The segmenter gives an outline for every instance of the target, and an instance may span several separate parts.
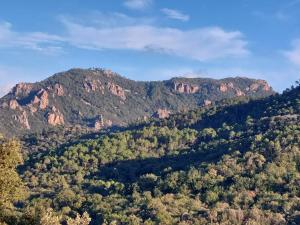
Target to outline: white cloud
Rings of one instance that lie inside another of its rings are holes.
[[[143,10],[151,6],[153,2],[152,0],[126,0],[124,3],[125,6],[130,9],[139,10]]]
[[[230,57],[239,57],[247,55],[249,52],[246,47],[247,43],[244,38],[242,33],[238,31],[226,31],[219,27],[205,27],[188,30],[184,30],[167,27],[160,27],[153,25],[136,23],[127,25],[121,22],[119,26],[91,25],[84,24],[65,19],[63,21],[66,28],[67,35],[64,39],[68,41],[71,45],[81,48],[99,50],[109,49],[120,50],[150,51],[193,59],[201,61],[205,61],[219,58]],[[111,19],[105,17],[108,21]]]
[[[300,66],[300,39],[295,39],[297,40],[292,41],[292,49],[287,51],[284,51],[283,53],[288,60],[292,63],[298,66]]]
[[[55,35],[51,35],[46,33],[40,32],[31,32],[23,33],[17,32],[12,30],[12,26],[10,23],[6,22],[0,22],[0,48],[20,48],[29,49],[37,51],[40,51],[49,54],[57,52],[61,50],[61,47],[57,44],[62,41],[63,41],[61,37]]]
[[[181,12],[177,10],[166,8],[164,8],[160,10],[168,17],[168,18],[182,21],[186,22],[187,21],[190,19],[190,16]]]
[[[152,18],[138,18],[130,17],[124,14],[114,13],[108,14],[98,13],[93,15],[93,20],[63,17],[59,18],[64,28],[63,35],[57,35],[40,32],[18,32],[13,30],[11,24],[7,23],[0,23],[0,48],[5,48],[28,49],[42,52],[48,54],[61,53],[66,46],[71,45],[77,48],[97,50],[129,50],[154,52],[167,55],[176,56],[202,61],[207,61],[220,58],[231,57],[241,57],[249,54],[247,47],[247,42],[241,32],[237,31],[227,31],[219,27],[202,27],[188,30],[166,27],[157,26]]]

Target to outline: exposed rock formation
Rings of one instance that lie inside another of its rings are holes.
[[[104,75],[110,78],[116,74],[111,70],[104,70],[103,73]]]
[[[199,91],[199,86],[195,85],[193,85],[182,83],[175,83],[174,86],[175,91],[179,92],[180,93],[193,94]]]
[[[273,90],[269,87],[265,81],[245,78],[241,77],[218,80],[203,78],[174,78],[165,81],[149,82],[137,82],[125,78],[109,70],[97,69],[88,70],[76,69],[72,70],[56,74],[43,81],[31,84],[27,83],[23,83],[16,85],[12,91],[7,95],[0,99],[0,117],[2,121],[0,124],[0,132],[8,136],[17,136],[30,133],[40,132],[53,126],[65,124],[72,126],[79,125],[87,129],[99,129],[113,125],[122,126],[133,123],[138,120],[142,120],[145,115],[151,118],[156,110],[161,109],[156,113],[156,117],[161,118],[168,117],[168,110],[172,108],[172,114],[183,110],[188,111],[199,106],[199,102],[203,106],[212,104],[226,99],[244,95],[255,98],[265,97],[274,94]],[[95,121],[96,116],[101,114],[105,116],[104,125],[99,121]],[[16,119],[6,122],[6,118],[12,118],[14,115]],[[221,84],[223,84],[221,90],[228,91],[224,93],[219,90]],[[27,114],[20,116],[24,110]],[[86,118],[94,118],[92,121]],[[30,132],[26,129],[30,126]],[[55,111],[51,108],[55,106]]]
[[[32,89],[32,84],[24,83],[20,83],[18,84],[14,87],[12,91],[16,96],[21,95],[26,95],[30,93]]]
[[[100,121],[96,121],[94,125],[94,128],[97,132],[98,131],[103,127]]]
[[[222,92],[226,92],[230,89],[234,89],[234,84],[231,82],[227,83],[221,83],[220,87],[219,88],[220,91]]]
[[[164,119],[169,117],[171,112],[169,110],[165,109],[158,109],[157,112],[156,111],[153,115],[154,118]]]
[[[49,95],[47,91],[43,89],[41,89],[33,98],[30,105],[29,106],[32,112],[36,112],[37,110],[35,106],[38,105],[39,108],[43,110],[47,108],[49,104]]]
[[[57,83],[56,85],[55,83],[54,90],[55,94],[58,96],[63,96],[64,94],[64,89],[62,85]]]
[[[96,80],[94,80],[86,79],[83,85],[84,85],[85,90],[88,92],[94,92],[98,90],[102,92],[103,95],[104,93],[104,87],[101,82],[102,81]]]
[[[32,114],[38,111],[38,110],[34,105],[30,104],[29,107],[30,110]]]
[[[9,103],[9,108],[15,110],[18,108],[21,108],[18,102],[14,99],[12,100],[10,100]]]
[[[57,109],[53,105],[52,110],[52,112],[48,114],[47,119],[49,124],[53,126],[62,125],[64,125],[64,117],[62,113]]]
[[[271,88],[267,82],[263,80],[258,80],[258,81],[252,84],[251,84],[249,88],[247,88],[247,91],[250,91],[255,92],[259,90],[261,87],[262,89],[262,90],[266,91],[270,91],[271,89]]]
[[[14,117],[16,121],[17,121],[25,128],[29,130],[31,128],[29,124],[28,117],[26,111],[24,111],[19,115],[15,115],[15,117]]]
[[[111,82],[108,82],[107,86],[110,92],[114,95],[119,96],[122,100],[126,100],[125,92],[122,87]]]
[[[103,128],[104,126],[104,120],[102,115],[98,116],[100,117],[97,117],[94,123],[94,129],[97,131]]]
[[[239,89],[235,89],[236,96],[241,97],[241,96],[245,96],[246,94],[242,91]]]
[[[41,89],[35,97],[34,101],[38,101],[39,103],[40,110],[41,108],[42,110],[47,108],[49,104],[48,93],[46,90],[42,89],[42,91]]]
[[[105,126],[110,127],[114,124],[113,123],[111,120],[106,120],[105,122]]]
[[[207,99],[205,100],[204,101],[204,106],[208,106],[212,105],[212,101],[211,101]]]

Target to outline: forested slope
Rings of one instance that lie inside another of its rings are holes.
[[[96,136],[68,145],[30,154],[24,164],[19,170],[20,175],[28,188],[30,197],[22,204],[16,205],[26,213],[19,217],[23,224],[38,220],[40,214],[43,210],[52,208],[60,215],[73,217],[78,213],[88,212],[92,219],[91,224],[265,224],[300,224],[300,218],[300,100],[300,86],[280,94],[259,100],[231,100],[219,105],[202,108],[182,114],[176,114],[167,119],[146,122],[121,131]]]

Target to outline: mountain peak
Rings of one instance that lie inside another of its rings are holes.
[[[167,81],[147,82],[137,82],[123,77],[116,73],[106,69],[96,68],[84,69],[74,68],[67,71],[58,73],[40,82],[34,83],[20,83],[15,86],[10,94],[0,99],[0,113],[1,119],[0,132],[8,135],[13,134],[22,134],[30,132],[38,132],[54,126],[79,126],[94,129],[96,125],[99,130],[99,122],[97,118],[102,118],[102,123],[103,127],[114,125],[119,126],[134,122],[142,118],[146,118],[150,117],[158,112],[177,112],[183,110],[189,110],[201,106],[210,105],[217,101],[224,99],[240,97],[250,97],[257,98],[267,96],[274,93],[272,89],[266,81],[246,78],[226,78],[218,80],[207,78],[173,78]],[[5,121],[11,121],[9,124]]]

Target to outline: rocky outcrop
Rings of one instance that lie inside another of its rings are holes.
[[[230,89],[234,89],[234,84],[231,82],[227,83],[221,83],[220,87],[219,85],[219,90],[222,92],[226,92],[230,90]]]
[[[32,114],[37,112],[38,110],[34,105],[30,104],[29,107],[29,109]]]
[[[79,125],[89,130],[100,129],[113,125],[120,126],[125,126],[138,120],[148,120],[146,116],[151,117],[157,109],[157,111],[154,116],[160,118],[166,118],[171,113],[167,110],[172,109],[172,113],[181,112],[185,112],[200,106],[205,107],[226,99],[245,95],[250,97],[257,98],[268,96],[274,93],[265,81],[259,80],[249,79],[241,77],[218,80],[203,78],[187,78],[179,77],[164,81],[150,82],[137,82],[125,78],[109,70],[97,69],[88,70],[76,69],[64,72],[59,73],[43,81],[31,84],[27,83],[18,84],[10,93],[0,99],[0,118],[2,118],[0,125],[0,131],[8,136],[16,136],[30,133],[25,127],[30,127],[30,132],[39,132],[44,129],[63,124],[72,126]],[[102,113],[105,117],[104,124],[100,121],[95,121],[95,117]],[[5,121],[6,118],[12,118],[12,115],[19,115],[25,111],[27,115],[24,114],[8,122]],[[53,105],[59,110],[52,110]],[[28,116],[28,124],[26,121],[26,116]]]
[[[58,96],[64,96],[64,89],[62,85],[57,83],[57,84],[54,85],[54,93]]]
[[[113,123],[111,120],[106,120],[105,122],[105,126],[110,127],[114,124]]]
[[[241,97],[241,96],[245,96],[246,94],[242,91],[239,89],[235,89],[236,96]]]
[[[104,124],[104,120],[102,115],[98,116],[95,120],[94,124],[94,128],[97,132],[98,131],[104,127],[105,125]]]
[[[35,105],[39,104],[39,108],[43,110],[47,108],[49,104],[49,95],[47,91],[43,89],[42,89],[36,94],[38,95],[35,95],[31,103],[33,104],[31,105]]]
[[[103,74],[109,78],[111,78],[115,75],[117,74],[115,73],[111,70],[103,70]]]
[[[126,100],[125,92],[123,88],[120,86],[111,82],[108,82],[107,86],[109,90],[112,94],[117,96],[121,98],[122,100]]]
[[[15,110],[19,108],[21,108],[18,102],[16,101],[18,100],[12,99],[14,100],[10,100],[8,106],[9,104],[9,108]]]
[[[211,101],[207,99],[205,100],[204,101],[204,106],[208,106],[212,105],[212,101]]]
[[[247,91],[256,92],[261,88],[263,90],[267,92],[272,90],[271,89],[271,88],[269,84],[264,80],[258,80],[258,81],[250,85],[251,86],[247,88]]]
[[[180,93],[193,94],[199,91],[199,86],[195,85],[188,84],[184,83],[175,83],[174,86],[174,90]]]
[[[98,91],[102,92],[103,95],[104,93],[104,87],[101,82],[102,81],[98,80],[85,79],[85,81],[83,85],[85,90],[88,92],[93,92]]]
[[[171,112],[169,110],[165,109],[158,109],[157,112],[156,111],[153,115],[154,118],[164,119],[169,117]]]
[[[32,84],[24,83],[20,83],[18,84],[13,88],[12,93],[16,96],[22,95],[26,95],[30,93],[32,89]]]
[[[29,130],[31,128],[29,122],[28,117],[26,111],[23,111],[20,115],[16,115],[14,116],[15,120],[19,122],[20,123],[23,128],[24,126],[24,128]]]
[[[97,120],[98,121],[95,121],[94,125],[94,129],[97,131],[101,130],[101,129],[103,126],[101,122]]]
[[[57,108],[53,106],[52,108],[52,112],[48,113],[47,118],[48,124],[52,125],[53,126],[63,125],[65,124],[64,120],[64,116],[63,115]]]
[[[49,95],[47,91],[43,89],[41,89],[33,98],[30,105],[29,106],[31,110],[31,112],[36,112],[37,110],[36,106],[37,107],[42,110],[46,109],[48,107],[49,103]]]

